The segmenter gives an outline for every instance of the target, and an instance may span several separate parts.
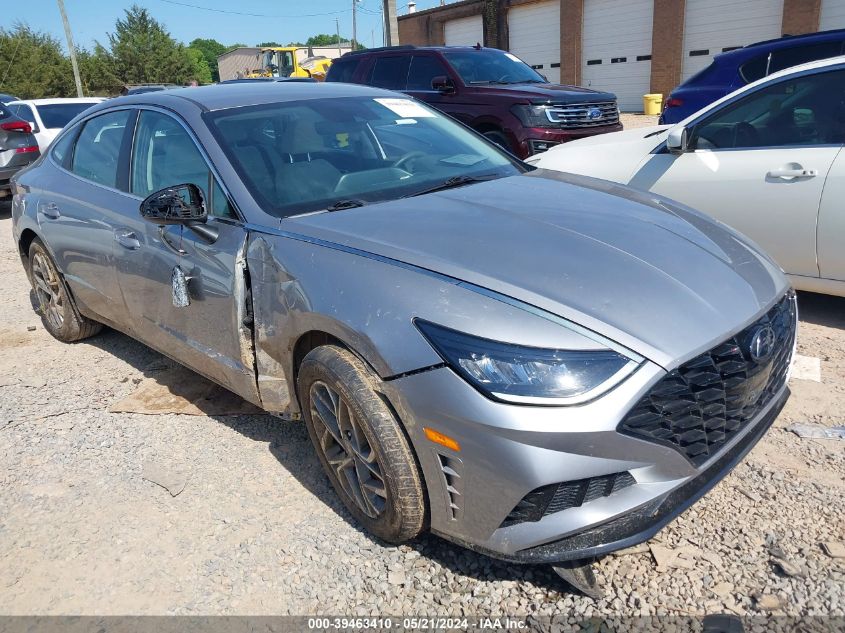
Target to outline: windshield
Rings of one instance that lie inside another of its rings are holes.
[[[546,83],[547,80],[524,62],[514,55],[502,51],[485,49],[487,50],[467,50],[449,51],[444,53],[446,58],[458,73],[465,84],[505,84],[528,83]]]
[[[486,179],[521,173],[516,161],[470,131],[419,102],[405,98],[346,98],[304,100],[222,110],[205,115],[214,134],[251,193],[267,212],[282,217],[326,209],[353,206],[418,194],[457,177]]]
[[[62,128],[75,117],[82,112],[92,107],[95,103],[87,102],[71,103],[37,105],[38,111],[45,128]]]

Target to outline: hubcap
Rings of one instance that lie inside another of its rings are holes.
[[[374,519],[384,512],[387,499],[386,489],[380,465],[375,451],[369,443],[357,419],[344,399],[333,388],[318,380],[310,387],[310,411],[320,449],[344,491],[360,510]]]
[[[32,261],[32,274],[34,289],[39,302],[40,309],[52,326],[57,329],[63,325],[63,302],[59,279],[57,273],[44,254],[39,252],[34,255]]]

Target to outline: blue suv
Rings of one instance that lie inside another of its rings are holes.
[[[787,36],[777,39],[760,42],[717,55],[709,66],[692,77],[673,90],[666,102],[660,118],[660,124],[671,124],[679,122],[709,104],[743,86],[777,71],[801,64],[842,54],[845,43],[845,29],[838,29],[797,36]]]

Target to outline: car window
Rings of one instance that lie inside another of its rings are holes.
[[[502,84],[525,83],[546,83],[545,78],[513,54],[503,51],[488,49],[480,50],[458,50],[445,52],[444,56],[466,84]]]
[[[353,201],[353,205],[394,199],[418,193],[455,177],[496,177],[521,173],[512,159],[451,119],[413,99],[397,97],[346,97],[283,102],[218,110],[204,115],[222,148],[249,190],[265,211],[283,217],[324,209],[338,202]]]
[[[56,128],[61,129],[79,114],[92,107],[95,103],[85,102],[73,102],[69,103],[45,104],[37,106],[39,114],[45,128],[52,129]]]
[[[444,64],[437,57],[430,55],[413,55],[408,75],[407,90],[432,90],[432,79],[438,76],[448,76],[448,72]]]
[[[737,149],[782,146],[837,144],[845,143],[845,71],[837,70],[792,78],[769,85],[738,101],[724,107],[694,127],[691,138],[691,147],[698,149]]]
[[[361,60],[360,59],[344,59],[336,61],[330,66],[327,78],[329,81],[346,82],[352,82],[354,74],[359,65]]]
[[[812,61],[823,59],[839,55],[842,49],[842,41],[829,41],[774,51],[772,52],[768,70],[769,74],[794,66]]]
[[[55,161],[62,166],[66,166],[66,161],[70,154],[70,150],[73,144],[75,137],[75,131],[69,131],[53,144],[52,149],[52,154]],[[74,130],[78,130],[78,126],[75,126]]]
[[[32,126],[36,126],[35,116],[30,106],[26,104],[14,104],[9,107],[10,111],[16,116],[29,122]]]
[[[410,56],[405,55],[401,56],[387,56],[377,57],[373,66],[368,84],[377,87],[395,90],[404,90],[406,86],[408,71],[410,60]]]
[[[71,171],[83,178],[99,184],[117,188],[119,156],[125,129],[130,117],[130,110],[120,110],[95,117],[86,122],[76,142],[71,163]]]
[[[236,217],[226,198],[213,176],[204,158],[186,129],[173,117],[154,111],[144,110],[140,114],[135,133],[131,163],[131,192],[144,197],[167,187],[189,183],[195,184],[202,192],[209,214],[219,217]]]
[[[769,62],[769,52],[755,57],[741,65],[739,70],[740,74],[746,83],[751,83],[760,79],[766,76],[767,69]]]

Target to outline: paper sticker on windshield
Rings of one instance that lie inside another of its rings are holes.
[[[436,115],[415,102],[407,99],[395,98],[379,98],[374,100],[387,108],[397,115],[402,118],[412,118],[435,117]]]
[[[522,60],[517,57],[511,53],[507,52],[506,51],[505,56],[514,61],[522,63]]]

